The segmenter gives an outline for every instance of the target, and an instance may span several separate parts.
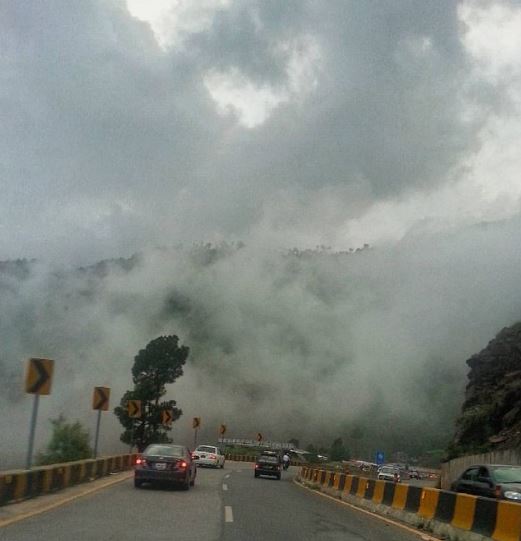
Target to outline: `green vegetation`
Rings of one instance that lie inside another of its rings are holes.
[[[89,432],[78,422],[71,423],[66,421],[65,417],[61,415],[59,417],[50,421],[52,425],[52,436],[45,452],[39,454],[37,458],[37,463],[41,465],[68,462],[90,458],[92,457],[92,451],[89,444]]]
[[[177,420],[182,414],[182,410],[176,407],[176,400],[159,401],[167,392],[166,385],[172,383],[183,374],[183,367],[189,355],[189,347],[180,345],[178,337],[174,335],[161,336],[148,343],[146,347],[135,356],[132,374],[134,389],[126,391],[114,412],[125,429],[120,437],[121,441],[128,444],[134,443],[140,452],[151,443],[165,443],[173,441],[167,436],[171,428],[161,425],[161,411],[166,410],[172,410],[173,414],[172,421]],[[142,419],[133,419],[128,416],[127,409],[127,401],[132,400],[141,400],[142,412]]]

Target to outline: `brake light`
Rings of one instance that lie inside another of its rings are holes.
[[[214,454],[210,454],[209,457],[211,459],[215,459],[218,457]]]
[[[180,468],[185,468],[187,467],[187,463],[185,461],[181,461],[179,464]]]
[[[144,464],[145,462],[143,458],[139,457],[136,460],[135,464],[138,465]]]
[[[255,466],[255,469],[258,469],[260,467],[257,463]]]

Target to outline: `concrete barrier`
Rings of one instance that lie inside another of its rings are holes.
[[[297,479],[301,484],[321,491],[355,505],[366,508],[378,514],[388,515],[421,529],[457,541],[479,541],[489,539],[497,541],[521,541],[521,504],[436,489],[371,479],[304,466],[300,469]]]
[[[116,472],[130,469],[134,463],[136,454],[127,454],[65,463],[36,467],[30,470],[16,470],[0,472],[0,505],[17,502],[62,489]]]

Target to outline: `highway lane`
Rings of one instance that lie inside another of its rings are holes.
[[[36,539],[50,541],[170,541],[174,540],[187,541],[308,541],[418,541],[419,537],[415,535],[297,486],[292,481],[296,468],[284,473],[281,481],[264,478],[254,479],[252,464],[227,462],[225,470],[199,469],[195,487],[188,492],[153,488],[135,489],[131,480],[127,480],[58,508],[0,529],[0,541],[32,541]]]
[[[284,473],[281,481],[270,478],[254,478],[252,465],[232,471],[227,483],[228,489],[223,496],[224,504],[232,509],[233,522],[225,523],[223,541],[267,540],[274,541],[419,541],[419,536],[360,512],[340,503],[323,497],[313,492],[295,485],[293,478],[297,472],[295,467]]]
[[[177,489],[145,488],[135,489],[132,480],[127,480],[58,508],[0,529],[0,541],[159,541],[185,540],[192,541],[217,540],[221,538],[223,522],[222,515],[222,480],[227,470],[200,469],[198,471],[195,486],[187,492]]]

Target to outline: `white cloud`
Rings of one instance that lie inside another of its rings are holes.
[[[462,41],[475,63],[480,75],[495,83],[501,82],[504,78],[510,78],[521,75],[521,8],[504,1],[488,2],[486,3],[474,0],[468,0],[460,5],[458,11],[460,19],[464,24],[464,30],[462,36]]]
[[[211,26],[214,17],[218,10],[229,8],[233,0],[127,0],[127,8],[133,16],[150,24],[158,43],[162,48],[167,49],[171,47],[178,48],[182,47],[185,39],[192,34],[205,31]]]
[[[239,123],[247,128],[254,128],[263,124],[278,106],[293,100],[297,102],[301,101],[318,86],[318,74],[321,58],[318,43],[310,37],[305,37],[292,42],[284,42],[275,47],[274,54],[286,56],[286,82],[281,86],[275,87],[267,83],[258,85],[246,76],[235,66],[224,72],[213,69],[204,76],[204,83],[216,105],[219,114],[224,115],[231,113],[237,116]]]

